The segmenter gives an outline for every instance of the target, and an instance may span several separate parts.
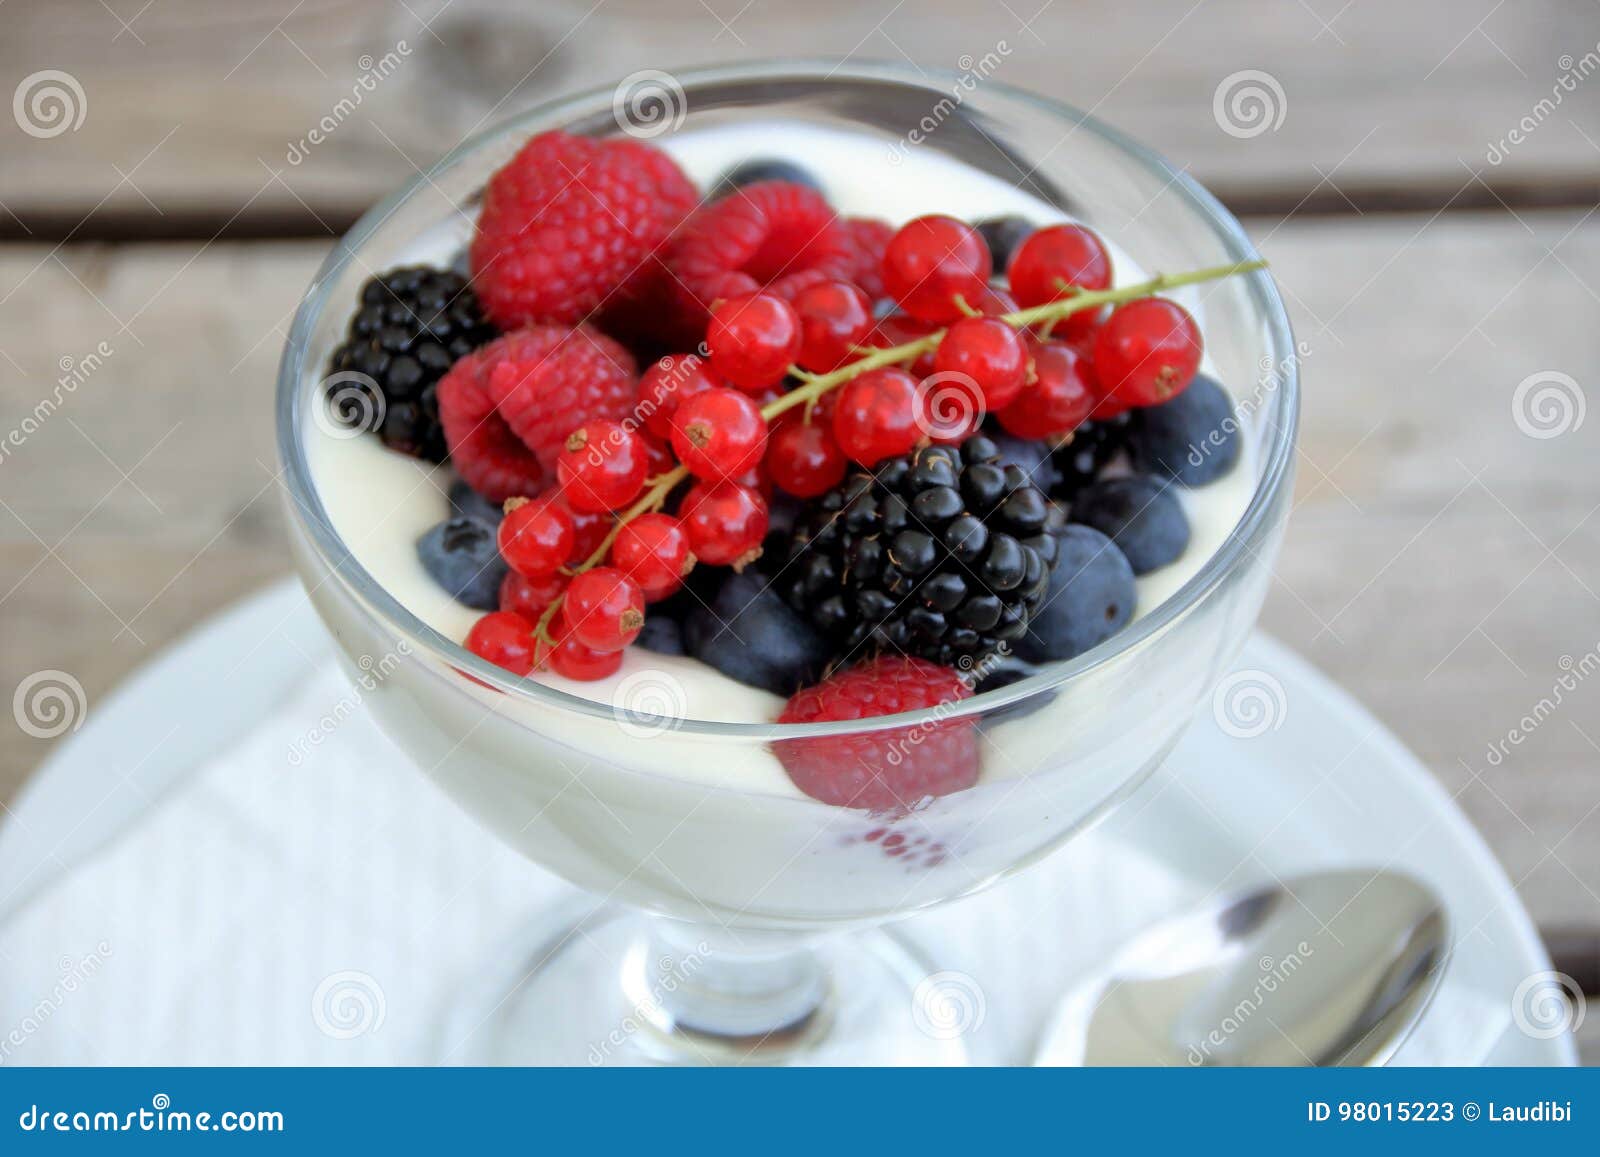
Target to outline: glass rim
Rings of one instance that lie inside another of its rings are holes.
[[[278,445],[290,498],[305,516],[300,521],[324,565],[390,628],[419,643],[447,665],[509,696],[595,718],[617,719],[618,707],[517,676],[483,659],[416,616],[362,567],[331,524],[311,475],[303,438],[304,371],[311,332],[327,304],[332,285],[360,248],[402,204],[468,156],[507,137],[560,128],[611,109],[614,84],[549,101],[475,133],[365,212],[326,257],[297,309],[280,363],[275,407]],[[1148,613],[1076,658],[1050,663],[1035,675],[955,703],[869,719],[796,724],[704,720],[627,711],[628,720],[678,735],[769,741],[874,732],[976,716],[1059,690],[1158,635],[1219,587],[1269,530],[1272,505],[1291,474],[1299,407],[1299,358],[1281,358],[1274,429],[1251,500],[1226,539],[1184,584]],[[1237,219],[1202,185],[1149,148],[1074,106],[988,79],[983,88],[1072,124],[1069,133],[1084,129],[1144,167],[1182,197],[1210,227],[1231,261],[1244,262],[1260,257]],[[956,82],[962,74],[948,69],[917,70],[893,61],[832,62],[802,58],[683,70],[673,75],[686,92],[718,85],[789,81],[813,84],[852,81],[888,83],[943,94],[936,81]],[[1265,269],[1239,275],[1275,347],[1296,349],[1286,309],[1271,274]]]

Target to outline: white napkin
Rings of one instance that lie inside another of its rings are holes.
[[[439,1032],[452,999],[525,922],[574,891],[502,846],[464,815],[379,734],[364,713],[347,719],[295,766],[289,753],[314,721],[348,692],[330,664],[228,749],[218,753],[110,843],[36,893],[0,927],[0,1064],[429,1064],[439,1062]],[[1142,925],[1202,898],[1211,889],[1136,849],[1132,839],[1101,827],[1035,869],[989,891],[903,924],[939,969],[965,973],[982,993],[984,1021],[964,1038],[976,1059],[1026,1064],[1049,1012],[1071,982]],[[1469,1064],[1485,1054],[1509,1020],[1505,1007],[1451,976],[1397,1063]]]

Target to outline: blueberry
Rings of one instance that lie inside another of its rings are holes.
[[[980,694],[1006,687],[1038,673],[1039,668],[1015,657],[1005,657],[987,661],[982,665],[983,674],[974,690]],[[984,728],[1025,717],[1044,707],[1056,698],[1056,692],[1050,690],[984,713],[980,720],[980,726]]]
[[[989,430],[986,424],[984,433],[994,444],[998,452],[998,461],[1002,466],[1017,465],[1035,487],[1047,494],[1062,482],[1062,474],[1055,462],[1050,446],[1043,441],[1026,439],[998,430]]]
[[[1134,571],[1125,556],[1107,536],[1089,526],[1069,525],[1057,535],[1059,549],[1051,571],[1049,591],[1043,608],[1031,618],[1027,632],[1014,648],[1020,658],[1035,663],[1069,659],[1086,652],[1120,630],[1131,618],[1136,598]]]
[[[978,221],[975,228],[986,243],[992,256],[993,266],[997,274],[1005,270],[1016,250],[1037,228],[1033,223],[1018,215],[1007,215]]]
[[[738,188],[764,181],[783,181],[803,185],[821,192],[822,188],[817,178],[806,169],[795,163],[777,158],[762,158],[743,162],[726,172],[716,184],[713,196],[720,197]]]
[[[783,600],[765,576],[752,572],[728,575],[709,607],[701,606],[690,612],[683,625],[683,643],[689,654],[739,682],[787,696],[801,687],[816,682],[833,651],[828,642]]]
[[[1112,538],[1132,566],[1135,575],[1145,574],[1177,559],[1188,545],[1191,530],[1180,503],[1165,481],[1146,475],[1133,475],[1102,480],[1082,491],[1074,501],[1071,513],[1072,520],[1092,527]]]
[[[459,602],[474,609],[497,610],[499,588],[508,568],[498,554],[495,529],[476,518],[457,516],[435,525],[418,539],[416,546],[418,558],[429,575]]]
[[[1198,374],[1186,389],[1163,404],[1135,411],[1127,443],[1134,462],[1143,470],[1165,475],[1185,486],[1200,486],[1214,481],[1232,471],[1240,455],[1239,427],[1229,395],[1214,379]]]
[[[675,619],[663,615],[650,613],[635,641],[636,645],[653,652],[668,655],[681,655],[685,654],[681,626]]]
[[[457,480],[450,487],[449,498],[453,513],[457,515],[475,519],[491,527],[497,527],[504,516],[502,507],[485,498],[470,487],[465,481]]]

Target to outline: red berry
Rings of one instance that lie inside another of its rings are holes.
[[[915,318],[945,324],[965,315],[955,299],[959,295],[969,300],[986,286],[992,270],[992,260],[986,244],[972,227],[954,218],[934,215],[915,219],[903,226],[889,242],[882,265],[886,290]]]
[[[648,469],[648,453],[639,435],[616,421],[597,420],[584,423],[568,436],[557,462],[558,481],[565,499],[575,510],[589,512],[616,510],[636,498],[642,489]]]
[[[765,452],[767,439],[767,423],[755,401],[745,394],[729,389],[714,389],[691,398],[678,407],[673,417],[672,445],[681,463],[696,477],[717,481],[737,478],[757,466]]]
[[[738,569],[759,557],[762,542],[767,532],[769,520],[767,503],[758,491],[738,484],[702,481],[695,484],[685,497],[678,512],[689,538],[691,549],[698,559],[710,565],[731,565]]]
[[[931,323],[923,322],[904,314],[894,314],[881,319],[861,344],[875,348],[887,348],[911,343],[932,333],[939,327]],[[908,368],[912,375],[919,378],[933,372],[934,350],[930,349],[919,355]]]
[[[652,602],[666,597],[678,589],[696,561],[691,551],[687,532],[680,520],[661,513],[645,513],[623,525],[612,547],[610,562],[638,585],[647,601]]]
[[[810,422],[796,416],[780,423],[770,436],[766,463],[773,482],[794,497],[811,498],[824,494],[843,479],[849,462],[834,438],[830,423],[813,413]]]
[[[499,610],[519,614],[535,623],[543,613],[565,590],[568,580],[565,575],[553,574],[544,578],[531,579],[511,569],[502,581],[499,593]]]
[[[561,609],[561,619],[566,633],[583,646],[599,652],[620,651],[636,638],[644,622],[644,596],[638,584],[620,570],[609,566],[601,566],[575,575],[568,585]]]
[[[905,371],[895,368],[878,368],[859,375],[840,388],[833,415],[833,434],[840,448],[849,458],[864,466],[871,467],[881,460],[907,453],[928,433],[926,415],[915,379]]]
[[[833,370],[854,355],[854,351],[874,325],[871,302],[861,289],[849,282],[829,281],[814,285],[800,291],[792,302],[800,320],[802,339],[796,361],[802,368],[816,372]]]
[[[992,317],[1018,312],[1020,307],[1014,297],[1006,290],[985,285],[982,290],[965,300],[983,316]]]
[[[558,638],[554,647],[539,640],[536,650],[536,662],[539,667],[551,669],[557,674],[576,681],[591,681],[609,677],[620,668],[623,658],[623,649],[606,652],[597,651],[581,643],[569,633],[561,633],[558,626]]]
[[[1009,289],[1023,306],[1030,307],[1073,296],[1072,290],[1102,290],[1111,286],[1112,264],[1103,242],[1092,232],[1078,225],[1063,224],[1037,230],[1026,239],[1011,258],[1008,273]]]
[[[588,559],[599,549],[615,522],[614,516],[609,512],[583,512],[571,511],[575,529],[575,541],[572,558],[580,562]]]
[[[668,443],[653,436],[643,435],[642,440],[645,448],[647,464],[647,482],[669,472],[678,465],[676,457]]]
[[[496,611],[484,615],[473,625],[465,641],[466,648],[478,656],[519,676],[525,676],[532,670],[535,662],[534,621],[514,612]]]
[[[1133,406],[1152,406],[1168,400],[1188,387],[1198,369],[1202,353],[1202,339],[1197,325],[1187,311],[1174,302],[1161,298],[1142,298],[1120,306],[1102,324],[1096,336],[1093,357],[1095,376],[1102,396]]]
[[[1088,418],[1097,398],[1090,379],[1088,359],[1066,344],[1046,341],[1034,349],[1035,380],[1021,391],[1018,397],[997,415],[1000,425],[1009,432],[1025,439],[1040,439],[1071,432]]]
[[[661,439],[670,438],[672,413],[685,399],[722,385],[702,359],[692,354],[677,354],[660,358],[646,369],[641,376],[638,388],[638,410],[649,433]]]
[[[968,317],[955,322],[950,326],[935,352],[934,369],[937,374],[951,376],[951,382],[970,381],[976,389],[975,405],[982,410],[993,412],[1004,408],[1021,393],[1029,372],[1029,352],[1023,339],[1016,329],[1004,322],[988,317]]]
[[[500,552],[508,566],[520,574],[535,579],[549,577],[572,558],[577,536],[572,514],[563,506],[549,496],[531,500],[511,499],[506,502],[507,512],[498,529],[497,540]]]
[[[830,805],[876,810],[905,811],[929,796],[941,796],[972,787],[979,775],[979,747],[974,719],[968,717],[921,723],[909,727],[814,738],[778,740],[773,747],[793,782],[806,794]],[[791,697],[778,721],[785,724],[863,719],[938,706],[967,699],[974,693],[956,671],[917,658],[885,657],[859,664]]]
[[[706,342],[714,369],[740,389],[753,392],[775,384],[782,379],[802,346],[800,319],[788,302],[771,294],[758,293],[721,302],[713,309],[706,333]]]

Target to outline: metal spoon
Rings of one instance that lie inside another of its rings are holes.
[[[1342,870],[1310,874],[1219,899],[1201,909],[1155,924],[1124,945],[1105,966],[1068,993],[1045,1032],[1036,1062],[1045,1065],[1382,1065],[1413,1029],[1437,987],[1449,954],[1448,919],[1436,895],[1412,877],[1384,870]]]

